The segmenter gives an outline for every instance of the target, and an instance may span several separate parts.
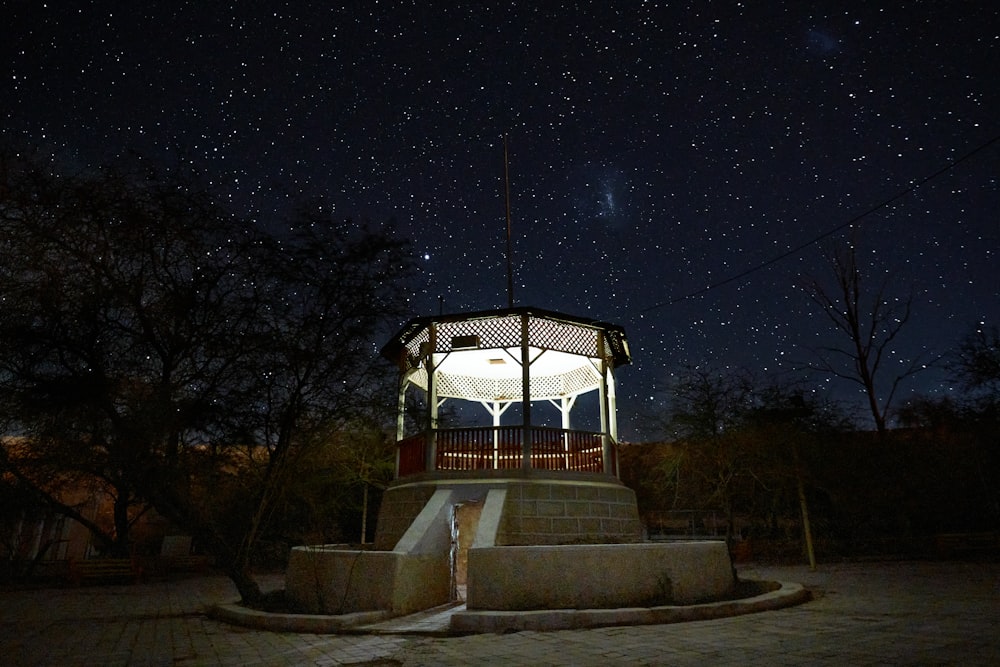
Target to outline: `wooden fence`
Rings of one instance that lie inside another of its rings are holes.
[[[517,469],[523,466],[523,443],[525,428],[518,426],[504,426],[451,429],[440,429],[434,432],[436,443],[435,469],[443,471],[461,471]],[[530,435],[530,467],[534,469],[617,473],[617,464],[614,447],[612,453],[611,469],[605,472],[602,451],[602,436],[598,433],[532,426],[528,431]],[[426,471],[428,433],[419,433],[399,442],[399,477]]]

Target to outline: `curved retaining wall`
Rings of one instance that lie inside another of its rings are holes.
[[[472,610],[599,609],[699,603],[719,599],[731,594],[735,588],[735,578],[726,543],[719,541],[699,542],[543,546],[517,546],[474,548],[469,551],[467,609]]]

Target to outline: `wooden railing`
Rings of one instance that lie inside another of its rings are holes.
[[[504,426],[451,429],[438,429],[434,434],[436,446],[435,469],[442,471],[462,471],[518,469],[523,467],[523,444],[524,428],[519,426]],[[530,467],[534,469],[617,473],[616,451],[613,446],[610,470],[605,470],[602,451],[602,436],[598,433],[542,427],[530,427]],[[399,457],[398,476],[402,477],[426,471],[428,433],[419,433],[398,442]]]

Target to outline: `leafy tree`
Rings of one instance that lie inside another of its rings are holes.
[[[913,521],[929,532],[995,529],[1000,523],[1000,498],[997,494],[998,460],[995,435],[997,424],[990,419],[978,400],[955,401],[950,397],[917,397],[900,408],[900,421],[905,427],[897,436],[894,448],[905,448],[907,465],[903,468],[906,484],[905,505]]]
[[[373,401],[383,381],[372,344],[381,319],[396,312],[403,296],[394,283],[409,270],[407,245],[387,230],[333,220],[330,208],[315,201],[297,212],[282,238],[266,234],[223,210],[185,174],[104,170],[67,178],[37,163],[16,161],[0,171],[6,179],[0,189],[0,237],[7,262],[0,269],[0,300],[6,313],[0,324],[0,403],[10,426],[7,432],[28,438],[30,455],[5,457],[7,469],[45,494],[41,481],[51,471],[97,480],[115,499],[115,526],[106,536],[111,554],[127,552],[129,523],[150,505],[188,531],[215,556],[247,601],[261,596],[249,569],[259,541],[270,529],[312,453],[329,445],[329,435],[363,414],[377,420]]]
[[[179,423],[191,426],[198,401],[191,379],[198,375],[206,385],[206,339],[191,335],[201,323],[217,317],[231,271],[223,265],[206,261],[225,226],[206,198],[151,175],[143,184],[113,171],[71,178],[46,175],[34,164],[23,171],[4,169],[5,174],[29,173],[29,178],[5,183],[2,225],[8,259],[0,275],[0,290],[6,309],[0,329],[3,345],[3,402],[21,432],[30,436],[32,447],[19,460],[18,474],[42,488],[41,479],[88,475],[105,488],[114,500],[114,526],[107,532],[90,527],[111,555],[128,555],[129,527],[136,513],[146,508],[139,489],[159,447],[178,448]]]
[[[721,508],[726,514],[730,540],[737,513],[751,519],[755,526],[767,525],[769,532],[759,534],[773,537],[779,526],[798,516],[802,522],[806,549],[813,563],[808,497],[817,493],[818,480],[811,472],[811,460],[849,426],[837,407],[824,403],[798,387],[757,378],[743,371],[693,367],[684,370],[673,384],[666,428],[669,442],[655,447],[643,447],[641,452],[627,452],[626,465],[644,501],[691,509]]]
[[[949,363],[951,374],[965,389],[973,393],[979,393],[992,400],[1000,400],[1000,330],[996,326],[986,327],[981,324],[965,336]]]
[[[359,541],[363,544],[368,542],[370,519],[374,514],[381,497],[381,493],[392,479],[395,471],[395,442],[382,425],[363,418],[343,426],[325,438],[325,446],[311,455],[315,462],[307,465],[299,484],[313,487],[300,490],[297,496],[303,518],[301,525],[315,527],[317,535],[309,540],[301,539],[298,543],[310,543],[338,541]]]
[[[203,525],[203,539],[216,540],[215,551],[227,553],[230,573],[245,599],[259,596],[248,570],[258,538],[269,530],[316,449],[331,446],[331,434],[346,430],[361,417],[377,419],[388,368],[377,361],[372,342],[382,318],[397,314],[401,298],[393,283],[407,271],[406,244],[383,232],[331,220],[329,208],[316,205],[301,209],[293,223],[293,231],[281,240],[262,240],[249,250],[255,268],[251,285],[254,319],[232,344],[240,350],[240,369],[223,402],[228,407],[213,441],[220,447],[243,449],[242,464],[253,471],[251,494],[244,504],[215,514],[211,496],[177,493],[178,485],[166,477],[155,488],[154,505],[186,527]],[[189,478],[203,488],[212,488],[216,480],[203,478],[201,465],[187,467]]]
[[[752,470],[757,453],[739,435],[739,426],[743,413],[750,405],[753,383],[749,375],[741,372],[723,372],[703,366],[687,368],[679,374],[671,389],[671,400],[666,426],[668,436],[679,449],[679,455],[663,461],[668,476],[676,486],[676,497],[692,508],[694,504],[721,508],[727,517],[727,539],[732,538],[737,499],[753,481]],[[691,478],[685,482],[682,477],[684,473]]]
[[[805,549],[812,567],[816,565],[807,490],[817,482],[811,473],[808,460],[804,453],[827,446],[848,429],[849,424],[836,406],[824,403],[801,388],[772,383],[755,393],[754,405],[746,411],[742,420],[744,437],[760,441],[762,457],[758,464],[757,479],[769,493],[773,508],[771,516],[775,518],[780,511],[777,500],[787,498],[789,487],[794,487],[793,494],[800,513]]]
[[[1000,429],[1000,329],[980,323],[960,341],[957,347],[946,359],[952,381],[965,393],[935,397],[918,397],[908,402],[900,412],[900,421],[911,431],[909,439],[925,448],[918,478],[912,486],[920,489],[920,497],[933,499],[930,507],[914,511],[925,523],[929,516],[938,530],[973,529],[995,529],[1000,523],[1000,476],[1000,451],[996,446],[996,434]]]
[[[974,473],[969,476],[982,491],[983,501],[981,505],[987,510],[988,522],[995,529],[1000,523],[1000,477],[997,473],[1000,469],[1000,450],[996,445],[996,435],[1000,428],[1000,330],[995,326],[987,327],[981,322],[963,339],[950,359],[949,367],[952,376],[967,392],[960,414],[962,429],[974,439],[975,447],[966,457],[974,466]]]

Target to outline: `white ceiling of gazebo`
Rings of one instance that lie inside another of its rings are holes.
[[[441,397],[480,401],[522,401],[522,367],[520,363],[521,349],[511,348],[457,350],[446,354],[435,354],[438,381],[437,394]],[[553,399],[581,394],[597,389],[600,385],[599,360],[559,351],[528,347],[528,356],[530,363],[530,388],[531,400]],[[409,378],[415,385],[427,390],[427,375],[423,368]]]

